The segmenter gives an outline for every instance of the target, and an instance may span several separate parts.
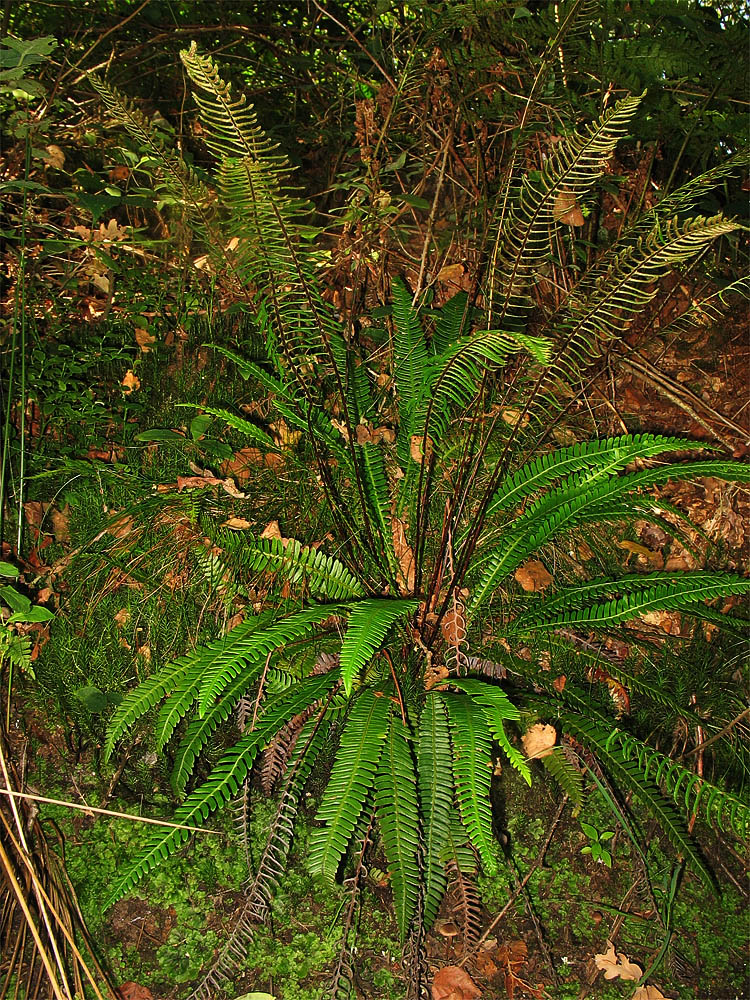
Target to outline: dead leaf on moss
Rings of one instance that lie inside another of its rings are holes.
[[[465,970],[457,966],[446,966],[438,971],[433,980],[432,987],[432,1000],[471,1000],[481,997],[482,993]]]
[[[131,981],[122,984],[116,992],[119,997],[123,1000],[154,1000],[152,992],[146,987]]]
[[[121,385],[124,393],[128,395],[135,391],[139,390],[141,386],[140,379],[134,374],[132,370],[128,370],[122,380]]]
[[[64,508],[60,510],[53,508],[50,513],[50,517],[53,531],[56,541],[61,543],[70,541],[69,518],[70,508],[67,504]]]
[[[551,754],[557,740],[557,734],[554,726],[537,723],[524,733],[522,740],[524,751],[529,759],[540,759]]]
[[[643,975],[642,968],[629,960],[624,953],[616,953],[613,943],[608,941],[608,950],[604,953],[594,955],[595,964],[597,968],[604,971],[604,979],[617,979],[638,981]]]
[[[657,987],[650,985],[646,986],[638,987],[630,1000],[669,1000]]]
[[[516,580],[526,592],[537,592],[542,591],[552,583],[552,577],[543,564],[537,560],[531,560],[522,565],[516,570],[514,575]]]
[[[433,441],[428,435],[425,440],[422,435],[413,435],[410,440],[410,453],[412,460],[421,465],[424,457],[429,461],[431,457],[433,449]],[[425,448],[423,453],[423,439],[425,442]]]
[[[558,693],[562,693],[565,687],[566,683],[566,675],[561,674],[552,681],[552,686]]]
[[[646,624],[656,626],[668,634],[673,635],[679,635],[681,631],[681,626],[682,620],[679,612],[657,611],[652,611],[641,614],[639,620]]]

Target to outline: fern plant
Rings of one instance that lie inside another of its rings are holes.
[[[516,743],[522,710],[551,718],[599,761],[617,788],[634,792],[697,871],[710,878],[676,806],[744,837],[750,813],[743,803],[632,736],[573,680],[558,692],[534,664],[514,654],[524,642],[574,650],[595,633],[610,634],[654,611],[672,611],[732,626],[715,601],[750,590],[744,577],[715,571],[635,574],[572,582],[559,578],[549,596],[522,599],[514,577],[519,569],[582,529],[642,518],[676,531],[651,491],[664,483],[705,477],[747,482],[749,466],[733,460],[688,456],[706,448],[687,439],[650,434],[622,435],[549,450],[544,447],[550,421],[560,418],[561,383],[577,394],[584,379],[653,298],[659,278],[737,227],[724,217],[673,219],[653,210],[574,283],[553,315],[531,327],[535,275],[561,225],[559,200],[587,198],[638,106],[638,97],[624,98],[592,124],[560,141],[539,174],[510,173],[500,197],[482,304],[462,292],[431,313],[398,275],[391,280],[392,329],[389,353],[368,351],[321,293],[315,235],[297,221],[300,204],[287,184],[287,164],[265,136],[251,107],[222,80],[214,62],[192,47],[181,55],[192,84],[206,144],[218,163],[213,178],[198,178],[153,140],[148,120],[103,81],[92,81],[115,120],[151,150],[224,283],[242,297],[266,343],[264,361],[224,351],[255,389],[269,394],[278,417],[303,434],[312,462],[293,466],[325,500],[334,541],[329,549],[207,526],[215,551],[241,574],[272,580],[284,600],[245,618],[219,639],[161,668],[125,698],[110,723],[106,754],[152,710],[158,748],[176,742],[173,788],[183,799],[173,820],[191,826],[236,798],[262,752],[283,746],[279,812],[239,927],[245,932],[267,912],[269,895],[283,868],[297,805],[320,751],[332,741],[337,749],[311,841],[309,864],[323,879],[336,880],[353,858],[356,873],[378,830],[390,875],[395,911],[417,989],[423,970],[421,939],[437,915],[450,870],[466,872],[473,858],[491,875],[500,865],[489,795],[496,750],[530,784],[533,766]],[[180,827],[158,832],[113,886],[111,901],[129,891],[188,838]],[[244,707],[244,730],[204,781],[194,781],[201,753],[238,704]],[[545,760],[548,769],[580,804],[583,780],[570,755],[558,748]],[[229,409],[209,411],[262,449],[272,440],[261,426]],[[231,955],[225,951],[202,986],[206,996],[227,973]],[[343,994],[350,962],[341,957],[335,986]]]

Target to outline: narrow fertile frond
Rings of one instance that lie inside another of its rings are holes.
[[[640,97],[629,97],[620,101],[594,124],[557,144],[538,176],[527,175],[524,179],[517,202],[512,208],[503,229],[490,289],[491,312],[493,325],[509,330],[520,329],[529,307],[528,288],[535,270],[549,249],[550,235],[558,224],[555,214],[555,204],[561,194],[578,200],[592,188],[626,129],[638,106]]]
[[[661,785],[677,804],[688,813],[702,812],[707,822],[723,833],[727,833],[727,827],[740,839],[750,839],[750,806],[722,789],[705,781],[702,777],[628,733],[618,729],[611,732],[607,739],[607,750],[618,747],[626,758],[637,761],[646,777]]]
[[[462,822],[467,831],[487,873],[492,874],[497,872],[496,846],[492,831],[492,818],[490,804],[490,787],[492,771],[491,744],[492,736],[483,710],[465,695],[446,695],[441,697],[448,712],[453,750],[453,766],[454,778]]]
[[[309,865],[312,871],[321,873],[329,881],[334,882],[339,865],[353,834],[379,765],[392,706],[389,697],[367,687],[357,699],[344,728],[330,779],[316,817],[322,825],[313,831],[310,843]]]
[[[415,767],[408,739],[408,731],[399,717],[393,712],[375,780],[375,804],[390,875],[397,919],[402,942],[416,911],[419,890],[420,872],[418,858],[420,831]]]
[[[420,803],[424,829],[422,841],[423,857],[423,917],[425,928],[429,928],[436,918],[446,887],[444,852],[449,836],[453,796],[452,784],[445,780],[446,773],[450,773],[452,759],[447,717],[444,703],[438,695],[428,693],[420,718],[418,752],[418,780]]]
[[[418,600],[368,598],[355,604],[349,616],[340,654],[341,675],[347,694],[351,693],[354,680],[362,668],[372,657],[382,642],[391,626],[398,620],[417,610],[419,604]]]
[[[472,700],[480,705],[484,712],[494,739],[502,748],[514,769],[518,771],[530,787],[531,783],[531,774],[527,763],[522,753],[511,743],[502,723],[508,720],[517,721],[520,717],[520,711],[510,700],[506,693],[498,686],[473,678],[451,679],[451,685],[468,694]]]
[[[631,760],[620,745],[607,749],[610,732],[593,720],[567,712],[559,718],[565,732],[569,732],[595,752],[603,766],[617,786],[631,791],[639,804],[657,820],[672,844],[709,888],[713,888],[713,880],[700,854],[696,848],[681,816],[664,796],[655,781],[645,776],[637,760]]]
[[[208,780],[189,796],[183,805],[175,811],[174,822],[186,825],[196,825],[202,823],[210,813],[226,804],[237,793],[259,751],[287,720],[312,702],[317,701],[335,681],[333,673],[307,679],[286,692],[269,704],[258,721],[257,728],[243,737],[236,745],[226,752],[212,772]],[[105,905],[105,909],[128,891],[147,873],[163,861],[188,839],[189,833],[185,829],[158,828],[151,836],[138,857],[116,882]]]
[[[214,644],[194,651],[193,656],[200,656],[203,667],[203,674],[198,698],[200,715],[204,715],[215,698],[222,694],[224,689],[247,665],[264,658],[279,648],[306,636],[324,621],[343,612],[347,606],[339,604],[315,605],[268,625],[253,618],[232,630],[223,641],[222,645]],[[205,651],[212,650],[210,657]]]

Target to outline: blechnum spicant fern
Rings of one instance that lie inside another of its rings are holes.
[[[706,448],[687,439],[650,434],[622,435],[545,451],[542,419],[561,379],[574,386],[652,299],[659,278],[677,263],[691,260],[735,225],[722,218],[667,221],[656,212],[601,256],[570,290],[555,315],[528,333],[535,271],[549,250],[560,197],[584,199],[595,184],[637,107],[638,98],[625,98],[593,124],[559,142],[539,176],[509,178],[481,308],[463,292],[430,313],[398,275],[391,281],[391,352],[369,353],[321,295],[313,233],[296,222],[300,205],[288,188],[286,162],[265,137],[250,106],[234,96],[213,62],[192,47],[182,54],[216,172],[198,183],[173,152],[153,151],[213,260],[216,275],[244,299],[267,343],[264,362],[224,349],[243,376],[271,398],[276,414],[304,436],[313,462],[292,467],[325,497],[334,542],[329,549],[213,527],[214,553],[249,579],[255,574],[285,585],[283,602],[244,616],[225,636],[158,670],[124,699],[110,725],[106,751],[152,711],[158,748],[175,743],[174,789],[183,798],[173,820],[191,827],[235,798],[261,755],[280,738],[293,747],[282,781],[280,815],[269,842],[269,881],[279,878],[297,802],[320,749],[332,739],[338,747],[311,843],[309,863],[323,879],[334,880],[380,830],[402,939],[420,936],[436,917],[446,885],[446,864],[459,865],[468,846],[488,874],[499,868],[489,795],[496,750],[530,784],[533,768],[516,742],[527,680],[537,712],[559,718],[563,730],[595,755],[617,789],[633,793],[659,819],[683,856],[706,873],[677,808],[701,814],[720,829],[747,835],[749,811],[741,802],[632,736],[593,705],[583,683],[550,690],[512,650],[530,640],[573,649],[661,610],[720,621],[722,599],[749,591],[747,579],[715,571],[631,573],[585,581],[556,580],[548,595],[523,602],[514,575],[524,563],[582,529],[639,518],[670,526],[649,490],[667,482],[712,476],[742,483],[750,477],[745,463],[700,455]],[[195,784],[194,770],[204,747],[240,703],[253,706],[251,720],[205,781]],[[158,831],[112,889],[114,901],[187,840],[186,830]],[[117,122],[149,144],[149,125],[104,83],[93,83]],[[266,430],[229,408],[209,411],[262,449],[272,440]],[[572,796],[581,798],[581,772],[559,752],[548,767]],[[512,400],[517,392],[514,426],[485,415],[492,402]],[[480,657],[490,634],[494,671]],[[516,678],[512,691],[497,678],[508,671]]]

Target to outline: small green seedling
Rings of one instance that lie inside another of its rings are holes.
[[[581,821],[581,827],[583,831],[589,839],[589,843],[581,849],[581,854],[590,854],[595,861],[600,864],[604,864],[611,869],[613,860],[611,852],[602,845],[614,837],[614,831],[604,831],[600,833],[596,828],[587,823]]]

